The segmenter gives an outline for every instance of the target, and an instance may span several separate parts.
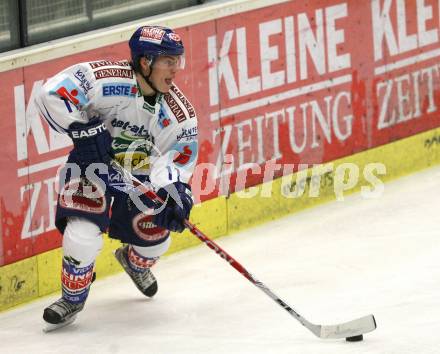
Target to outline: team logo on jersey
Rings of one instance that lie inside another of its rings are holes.
[[[87,130],[73,130],[70,132],[70,136],[74,139],[78,139],[87,138],[97,135],[107,130],[106,129],[105,123],[101,123],[100,125],[86,129]]]
[[[168,33],[168,37],[172,40],[178,42],[182,41],[181,40],[181,37],[176,33]]]
[[[139,40],[142,41],[146,41],[159,44],[161,43],[164,36],[166,32],[162,29],[155,27],[149,27],[147,26],[142,28]]]
[[[179,143],[174,145],[172,149],[176,152],[175,153],[173,157],[173,161],[177,166],[182,167],[191,163],[194,161],[197,155],[197,142],[192,142],[190,143]]]
[[[154,241],[158,240],[167,236],[168,230],[159,227],[153,223],[153,215],[147,215],[142,213],[134,217],[132,222],[132,226],[137,236],[144,240],[149,241]]]
[[[54,88],[50,90],[50,94],[56,94],[68,104],[68,102],[72,103],[75,107],[79,108],[87,104],[88,101],[83,91],[79,89],[79,88],[70,78],[66,78],[55,86]]]
[[[132,97],[136,97],[137,92],[138,90],[136,85],[124,84],[105,84],[102,86],[103,96],[121,96]]]

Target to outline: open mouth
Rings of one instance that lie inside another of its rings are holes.
[[[172,85],[173,81],[172,79],[165,79],[166,84],[170,86]]]

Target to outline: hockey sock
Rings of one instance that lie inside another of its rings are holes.
[[[63,238],[63,251],[64,255],[63,259],[61,281],[62,279],[62,292],[63,298],[72,303],[78,304],[85,302],[88,295],[91,282],[93,278],[93,270],[96,257],[102,246],[102,239],[101,232],[98,226],[84,218],[72,217],[68,219]]]
[[[62,297],[68,301],[75,304],[79,304],[85,302],[89,292],[90,285],[93,278],[93,274],[94,262],[85,267],[80,268],[76,266],[71,258],[63,257],[62,276],[61,275],[62,282]]]
[[[160,256],[166,252],[171,244],[171,239],[169,235],[164,241],[156,245],[148,247],[144,247],[133,245],[129,245],[127,256],[128,263],[131,269],[137,272],[141,272],[148,268],[150,268],[159,260]]]
[[[145,257],[136,251],[132,245],[129,245],[127,254],[127,258],[128,264],[130,268],[131,269],[136,272],[142,272],[149,268],[150,268],[158,261],[160,257]]]

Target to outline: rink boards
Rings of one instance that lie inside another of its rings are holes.
[[[232,4],[214,5],[72,38],[66,41],[55,41],[52,46],[39,46],[0,57],[0,77],[3,83],[0,97],[1,129],[8,138],[1,156],[0,310],[59,290],[60,238],[54,226],[56,172],[71,147],[68,138],[53,133],[38,115],[32,102],[33,95],[47,78],[63,68],[77,62],[104,59],[122,59],[128,56],[126,41],[134,29],[144,23],[157,23],[179,28],[187,49],[187,66],[178,83],[197,109],[199,120],[199,164],[193,179],[193,190],[200,203],[193,209],[192,220],[211,237],[217,237],[355,192],[361,191],[368,198],[380,194],[383,182],[439,163],[440,127],[437,59],[440,54],[440,10],[435,2],[367,1],[360,4],[356,1],[243,1]],[[111,252],[119,242],[107,240],[97,265],[98,278],[119,271]],[[174,236],[170,253],[199,243],[190,233]],[[338,183],[337,171],[347,173]],[[317,171],[311,167],[320,163],[323,170]]]
[[[241,199],[233,195],[228,199],[222,197],[207,201],[195,207],[192,216],[192,221],[196,224],[208,235],[213,238],[226,235],[240,229],[261,223],[335,199],[334,187],[332,183],[328,183],[321,186],[321,196],[313,199],[308,196],[309,187],[307,183],[302,197],[289,199],[281,194],[281,178],[274,181],[272,188],[272,198],[265,198],[258,196],[248,199]],[[440,129],[435,129],[405,139],[334,161],[335,166],[345,163],[355,163],[361,170],[372,161],[381,161],[387,166],[387,174],[380,177],[384,182],[440,163]],[[59,290],[60,286],[58,273],[61,259],[61,253],[59,248],[2,267],[0,285],[2,289],[1,296],[0,308],[5,309],[10,307]],[[97,261],[97,273],[99,277],[121,271],[112,253],[119,246],[119,242],[105,237],[104,247]],[[200,243],[190,232],[186,231],[182,234],[174,234],[173,242],[168,254]],[[359,183],[346,193],[360,192],[361,187],[371,185],[361,177]],[[291,180],[298,180],[295,173]]]

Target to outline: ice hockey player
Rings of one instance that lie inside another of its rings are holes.
[[[116,250],[115,257],[140,291],[147,297],[153,297],[158,290],[157,281],[150,269],[167,250],[170,244],[170,231],[183,232],[183,220],[189,217],[193,204],[189,183],[197,158],[197,119],[193,106],[173,82],[177,74],[184,66],[184,47],[179,35],[169,28],[154,26],[143,26],[135,31],[129,42],[131,61],[114,61],[104,60],[80,63],[69,67],[48,80],[36,98],[38,108],[51,127],[59,132],[68,134],[74,145],[60,174],[60,187],[56,215],[56,226],[63,236],[62,246],[63,254],[61,278],[62,297],[44,310],[43,319],[56,328],[72,322],[85,305],[94,273],[95,260],[102,246],[102,233],[107,231],[110,237],[120,240],[126,245]],[[152,183],[159,196],[167,202],[160,208],[146,198],[133,199],[119,173],[108,165],[114,159],[143,182]]]

